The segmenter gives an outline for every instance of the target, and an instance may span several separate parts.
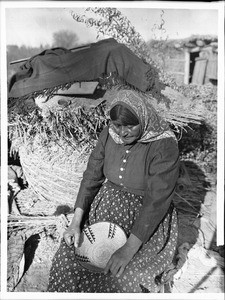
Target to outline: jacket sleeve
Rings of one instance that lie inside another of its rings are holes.
[[[89,208],[94,198],[105,180],[105,175],[104,177],[103,171],[105,152],[105,145],[107,140],[108,134],[108,127],[106,127],[101,133],[98,141],[96,146],[92,152],[89,158],[86,170],[83,174],[83,178],[81,182],[76,201],[74,208],[75,209],[78,207],[83,209],[86,212]]]
[[[147,242],[154,233],[160,223],[166,214],[172,201],[175,190],[176,183],[179,175],[179,153],[177,144],[175,140],[171,138],[167,138],[154,142],[153,148],[151,147],[147,160],[147,164],[145,184],[146,184],[145,195],[143,201],[143,205],[131,231],[136,236],[144,243]]]

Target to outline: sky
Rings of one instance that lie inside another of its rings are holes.
[[[10,7],[5,9],[6,32],[6,44],[11,45],[39,47],[42,43],[43,46],[47,44],[51,45],[53,41],[53,33],[62,30],[70,30],[77,34],[80,43],[96,42],[96,30],[92,28],[87,28],[85,24],[78,23],[73,19],[70,13],[71,10],[80,14],[84,14],[84,7],[88,6],[87,2],[83,2],[83,6],[79,8],[70,6],[57,8],[52,6],[50,1],[48,6],[39,8],[37,7]],[[154,24],[160,25],[161,19],[162,9],[152,8],[135,8],[125,7],[129,4],[125,4],[118,9],[131,21],[138,32],[140,32],[145,41],[154,38],[154,34],[158,37],[174,39],[188,37],[194,34],[209,35],[218,35],[218,10],[205,8],[204,4],[200,9],[192,8],[187,9],[179,8],[164,8],[163,18],[165,22],[164,27],[167,31],[163,34],[158,30],[154,30]]]

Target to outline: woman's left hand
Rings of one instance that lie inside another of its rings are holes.
[[[113,275],[117,277],[121,276],[125,269],[127,265],[131,260],[136,252],[134,253],[133,249],[128,246],[126,244],[120,248],[116,251],[114,252],[107,264],[104,270],[104,274],[106,274],[110,271]]]
[[[121,276],[125,269],[128,264],[139,249],[142,244],[142,241],[137,237],[133,234],[131,233],[127,241],[123,246],[113,253],[104,270],[104,273],[107,274],[110,270],[113,275],[117,277]]]

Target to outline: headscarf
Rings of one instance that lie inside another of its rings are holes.
[[[168,137],[175,137],[174,133],[170,130],[169,125],[165,119],[158,115],[155,109],[150,102],[150,99],[146,96],[140,93],[133,90],[119,90],[116,96],[112,102],[110,109],[119,104],[125,106],[135,114],[138,119],[141,126],[141,130],[142,132],[138,142],[147,143],[156,140]],[[109,132],[112,137],[116,143],[121,144],[123,143],[119,136],[114,130],[112,125],[110,125]]]

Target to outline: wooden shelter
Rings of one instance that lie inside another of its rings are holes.
[[[217,39],[212,39],[196,38],[187,43],[183,45],[185,53],[185,64],[187,67],[184,78],[184,83],[186,84],[190,83],[199,84],[205,84],[211,82],[214,84],[217,84],[217,68],[218,62],[217,64],[218,54],[218,43]],[[189,70],[187,69],[189,65]]]
[[[217,86],[218,47],[218,38],[213,36],[201,36],[191,36],[190,38],[173,40],[161,41],[150,41],[149,46],[152,54],[163,68],[164,70],[173,74],[177,84],[188,84],[192,83],[195,84],[202,85],[206,84],[210,82]]]

